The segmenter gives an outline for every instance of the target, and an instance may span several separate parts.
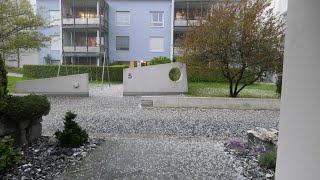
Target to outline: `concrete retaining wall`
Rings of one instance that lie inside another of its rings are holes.
[[[123,95],[159,95],[176,94],[180,94],[188,92],[188,85],[187,80],[186,65],[181,63],[171,63],[167,64],[155,65],[137,68],[130,68],[124,69],[123,74]],[[181,76],[178,81],[172,81],[169,77],[169,73],[172,68],[177,68],[180,70]]]
[[[23,145],[31,141],[40,137],[42,132],[42,126],[41,121],[42,123],[42,118],[39,119],[31,121],[27,121],[21,120],[17,123],[9,122],[3,123],[5,122],[0,122],[0,139],[1,139],[5,136],[10,136],[15,139],[15,143],[19,146]]]
[[[45,94],[49,96],[89,96],[89,86],[88,88],[89,79],[88,74],[80,74],[78,75],[62,76],[58,77],[41,79],[26,81],[21,82],[17,82],[15,85],[15,93],[28,93]]]
[[[245,98],[218,98],[196,97],[185,97],[163,96],[143,96],[141,103],[142,107],[148,107],[171,108],[197,108],[220,109],[232,109],[255,110],[280,110],[280,99],[267,99]]]

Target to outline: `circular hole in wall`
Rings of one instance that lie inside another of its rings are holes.
[[[178,68],[174,68],[170,70],[169,74],[169,78],[173,81],[178,81],[180,79],[181,75],[180,69]]]

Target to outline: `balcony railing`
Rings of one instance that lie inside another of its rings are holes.
[[[67,53],[85,53],[87,52],[92,53],[96,53],[103,52],[104,50],[104,46],[87,46],[89,47],[85,46],[72,46],[64,45],[63,47],[63,51]]]
[[[104,26],[107,27],[107,23],[105,18],[101,15],[100,16],[94,15],[96,16],[87,16],[89,17],[83,16],[79,16],[71,17],[73,16],[65,17],[62,20],[62,24],[65,25],[88,25],[99,25],[99,24]]]
[[[180,27],[193,26],[199,26],[200,24],[200,20],[185,20],[179,19],[174,21],[174,26]],[[201,20],[203,24],[206,20]]]

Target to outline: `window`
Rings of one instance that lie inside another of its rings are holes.
[[[163,27],[164,25],[164,12],[152,11],[154,12],[150,12],[151,16],[151,27]]]
[[[164,52],[164,38],[162,37],[150,37],[150,52]]]
[[[129,50],[129,36],[116,36],[116,50]]]
[[[60,11],[52,10],[50,12],[49,10],[49,15],[50,25],[55,26],[61,25],[60,24],[61,16]]]
[[[130,12],[128,11],[117,11],[116,14],[116,25],[119,26],[126,26],[130,25]]]
[[[49,37],[51,37],[51,50],[61,50],[62,48],[62,42],[60,38],[60,35],[54,35]]]

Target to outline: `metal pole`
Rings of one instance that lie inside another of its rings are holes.
[[[109,71],[110,73],[109,68],[109,57],[107,60],[107,69],[108,79],[109,87],[111,87],[110,79],[110,75]],[[106,51],[105,52],[106,54]]]
[[[104,71],[105,67],[105,64],[106,52],[104,52],[104,56],[103,67],[102,75],[102,79],[101,86],[102,84],[101,89],[103,89],[104,75],[105,69]]]

